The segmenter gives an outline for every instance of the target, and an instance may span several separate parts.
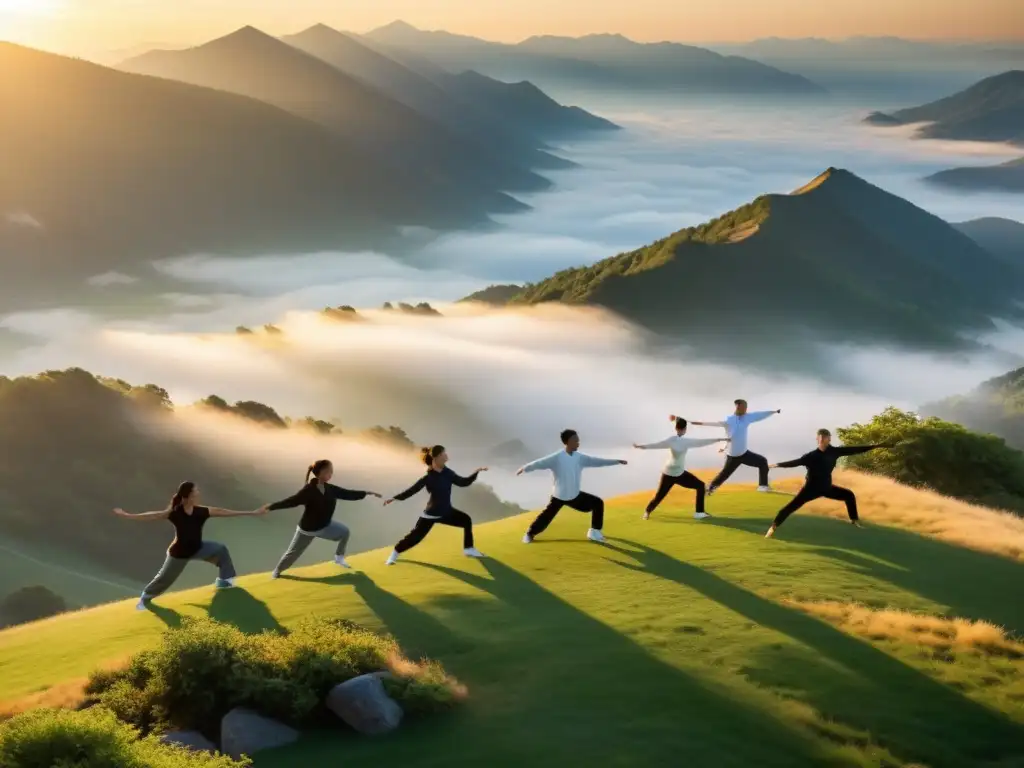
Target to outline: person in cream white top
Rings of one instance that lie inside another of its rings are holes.
[[[587,536],[592,541],[601,542],[605,540],[602,532],[604,512],[604,501],[598,497],[581,491],[582,470],[587,467],[599,467],[617,465],[626,465],[627,461],[596,458],[579,452],[580,438],[574,430],[564,430],[560,436],[565,449],[527,464],[517,471],[517,475],[538,470],[550,470],[554,477],[554,485],[551,498],[547,506],[533,522],[523,538],[523,543],[530,543],[549,526],[564,505],[578,511],[591,513],[592,521]]]
[[[765,457],[748,450],[748,429],[751,424],[761,421],[781,412],[781,410],[756,412],[748,412],[746,400],[739,399],[734,401],[735,412],[723,421],[708,422],[692,421],[694,425],[724,427],[731,441],[728,447],[726,461],[721,471],[711,482],[707,489],[707,494],[711,496],[741,465],[757,467],[759,475],[759,491],[766,492],[771,490],[768,484],[769,465]]]
[[[644,450],[669,449],[670,455],[664,467],[662,476],[656,493],[647,506],[642,519],[649,520],[652,513],[676,485],[694,490],[696,494],[695,519],[701,520],[709,517],[705,510],[705,484],[697,477],[685,469],[685,461],[688,450],[692,448],[707,446],[720,442],[729,442],[730,438],[695,439],[685,437],[688,422],[682,417],[673,417],[675,421],[676,434],[660,442],[648,444],[634,444],[634,448]]]

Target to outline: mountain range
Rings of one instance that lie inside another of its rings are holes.
[[[961,424],[971,430],[994,434],[1006,440],[1008,444],[1020,450],[1024,450],[1024,368],[1019,368],[984,382],[970,392],[923,406],[921,410],[924,415],[932,415]]]
[[[880,343],[952,350],[967,345],[960,334],[992,328],[991,317],[1021,317],[1018,300],[1024,287],[1024,263],[1010,263],[939,218],[843,170],[832,168],[790,195],[766,195],[709,223],[684,229],[643,248],[606,259],[590,266],[565,270],[509,296],[507,285],[476,295],[498,304],[528,305],[554,301],[604,307],[664,337],[677,339],[711,354],[807,359],[806,341]]]
[[[130,60],[119,70],[9,44],[0,44],[0,72],[18,75],[0,77],[0,141],[7,159],[0,166],[0,251],[5,278],[0,293],[10,310],[28,305],[44,294],[57,302],[81,293],[85,279],[113,271],[153,278],[152,260],[197,252],[250,255],[325,250],[353,250],[400,241],[399,226],[421,226],[441,231],[485,224],[491,214],[526,209],[509,192],[542,190],[551,183],[535,171],[573,166],[548,151],[547,141],[613,130],[615,126],[584,111],[559,105],[529,83],[503,84],[474,73],[450,74],[428,65],[429,79],[348,37],[319,28],[301,36],[303,45],[317,45],[318,57],[249,27],[194,49],[150,53]],[[334,56],[339,65],[346,52],[359,66],[359,77],[323,60]],[[375,86],[392,77],[390,91]]]
[[[420,30],[404,22],[397,21],[367,33],[364,37],[386,52],[425,58],[446,69],[457,70],[472,69],[500,79],[529,79],[542,85],[549,83],[588,88],[727,94],[822,95],[825,89],[805,78],[740,56],[724,56],[704,48],[671,42],[639,43],[617,34],[601,34],[578,37],[536,36],[515,44],[498,43],[443,31]]]
[[[934,102],[889,113],[874,112],[865,119],[870,123],[885,126],[926,123],[917,133],[923,138],[970,141],[1005,142],[1024,146],[1024,70],[1012,70],[982,80],[964,90]]]
[[[956,229],[971,238],[991,252],[1003,258],[1012,264],[1024,265],[1024,224],[1013,220],[995,217],[988,217],[955,224]]]
[[[1001,164],[986,166],[961,167],[938,172],[925,178],[926,182],[966,192],[977,191],[1024,193],[1024,158],[1018,158]]]

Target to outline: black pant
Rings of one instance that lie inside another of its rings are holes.
[[[759,474],[759,486],[766,486],[768,482],[768,476],[769,468],[767,459],[763,456],[748,451],[740,456],[728,456],[722,470],[710,483],[710,488],[716,489],[721,485],[741,466],[757,467]]]
[[[659,486],[655,495],[647,506],[646,510],[647,514],[653,512],[669,493],[674,486],[678,486],[695,490],[696,494],[696,512],[704,513],[705,483],[687,470],[681,476],[662,475]]]
[[[436,524],[458,527],[463,529],[463,545],[465,549],[473,548],[474,542],[471,518],[466,513],[453,509],[438,518],[434,519],[420,517],[412,530],[396,545],[395,550],[399,553],[406,552],[421,542]]]
[[[792,500],[781,509],[777,515],[773,524],[777,528],[794,512],[804,505],[818,498],[824,498],[845,502],[850,520],[855,522],[859,519],[855,494],[849,489],[833,485],[827,486],[810,486],[804,485]]]
[[[596,530],[603,529],[604,507],[603,499],[590,494],[582,492],[570,502],[552,497],[546,507],[533,522],[528,531],[528,535],[532,537],[539,535],[549,526],[564,505],[581,512],[590,512],[592,516],[591,527]]]

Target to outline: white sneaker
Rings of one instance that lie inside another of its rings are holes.
[[[235,583],[234,579],[223,579],[219,578],[215,580],[214,586],[218,589],[227,589],[235,587]]]
[[[695,520],[703,520],[712,517],[708,513],[704,512],[695,512],[694,517]]]
[[[763,493],[767,493],[772,491],[771,487],[767,485],[762,485],[757,488],[757,491]]]
[[[591,529],[588,531],[587,538],[590,540],[595,542],[602,543],[606,541],[606,540],[603,534],[600,530]]]
[[[397,563],[399,558],[399,554],[397,551],[393,551],[386,561],[386,565],[391,566]]]
[[[275,570],[271,574],[271,579],[276,580],[280,578],[281,576],[280,572],[279,572]]]
[[[765,536],[766,540],[773,537],[776,530],[775,526],[773,524],[768,530]]]
[[[651,516],[651,513],[647,512],[646,511],[643,515],[642,519],[646,521],[650,520]]]
[[[143,611],[148,610],[148,606],[150,598],[144,595],[140,597],[140,598],[136,606],[136,611]]]
[[[480,551],[473,547],[464,549],[464,555],[475,558],[483,558],[484,556]]]
[[[344,556],[334,556],[334,563],[339,566],[343,568],[349,569],[352,567],[347,561]]]
[[[531,544],[533,541],[533,537],[528,533],[523,535],[522,542],[524,544]]]

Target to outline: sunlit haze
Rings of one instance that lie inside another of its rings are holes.
[[[555,3],[532,0],[481,2],[477,0],[390,0],[331,2],[324,0],[223,0],[213,3],[190,0],[159,2],[155,0],[0,0],[0,38],[65,51],[107,50],[157,43],[189,45],[249,23],[281,35],[320,22],[359,33],[398,19],[426,29],[440,29],[511,43],[536,34],[576,35],[616,32],[641,41],[670,40],[702,42],[746,40],[773,36],[843,38],[854,36],[900,36],[913,38],[1024,40],[1024,29],[1019,0],[979,0],[970,4],[959,0],[905,0],[895,3],[884,0],[835,0],[829,3],[806,0],[723,0],[719,2],[640,0],[628,4],[603,0],[565,0]]]

